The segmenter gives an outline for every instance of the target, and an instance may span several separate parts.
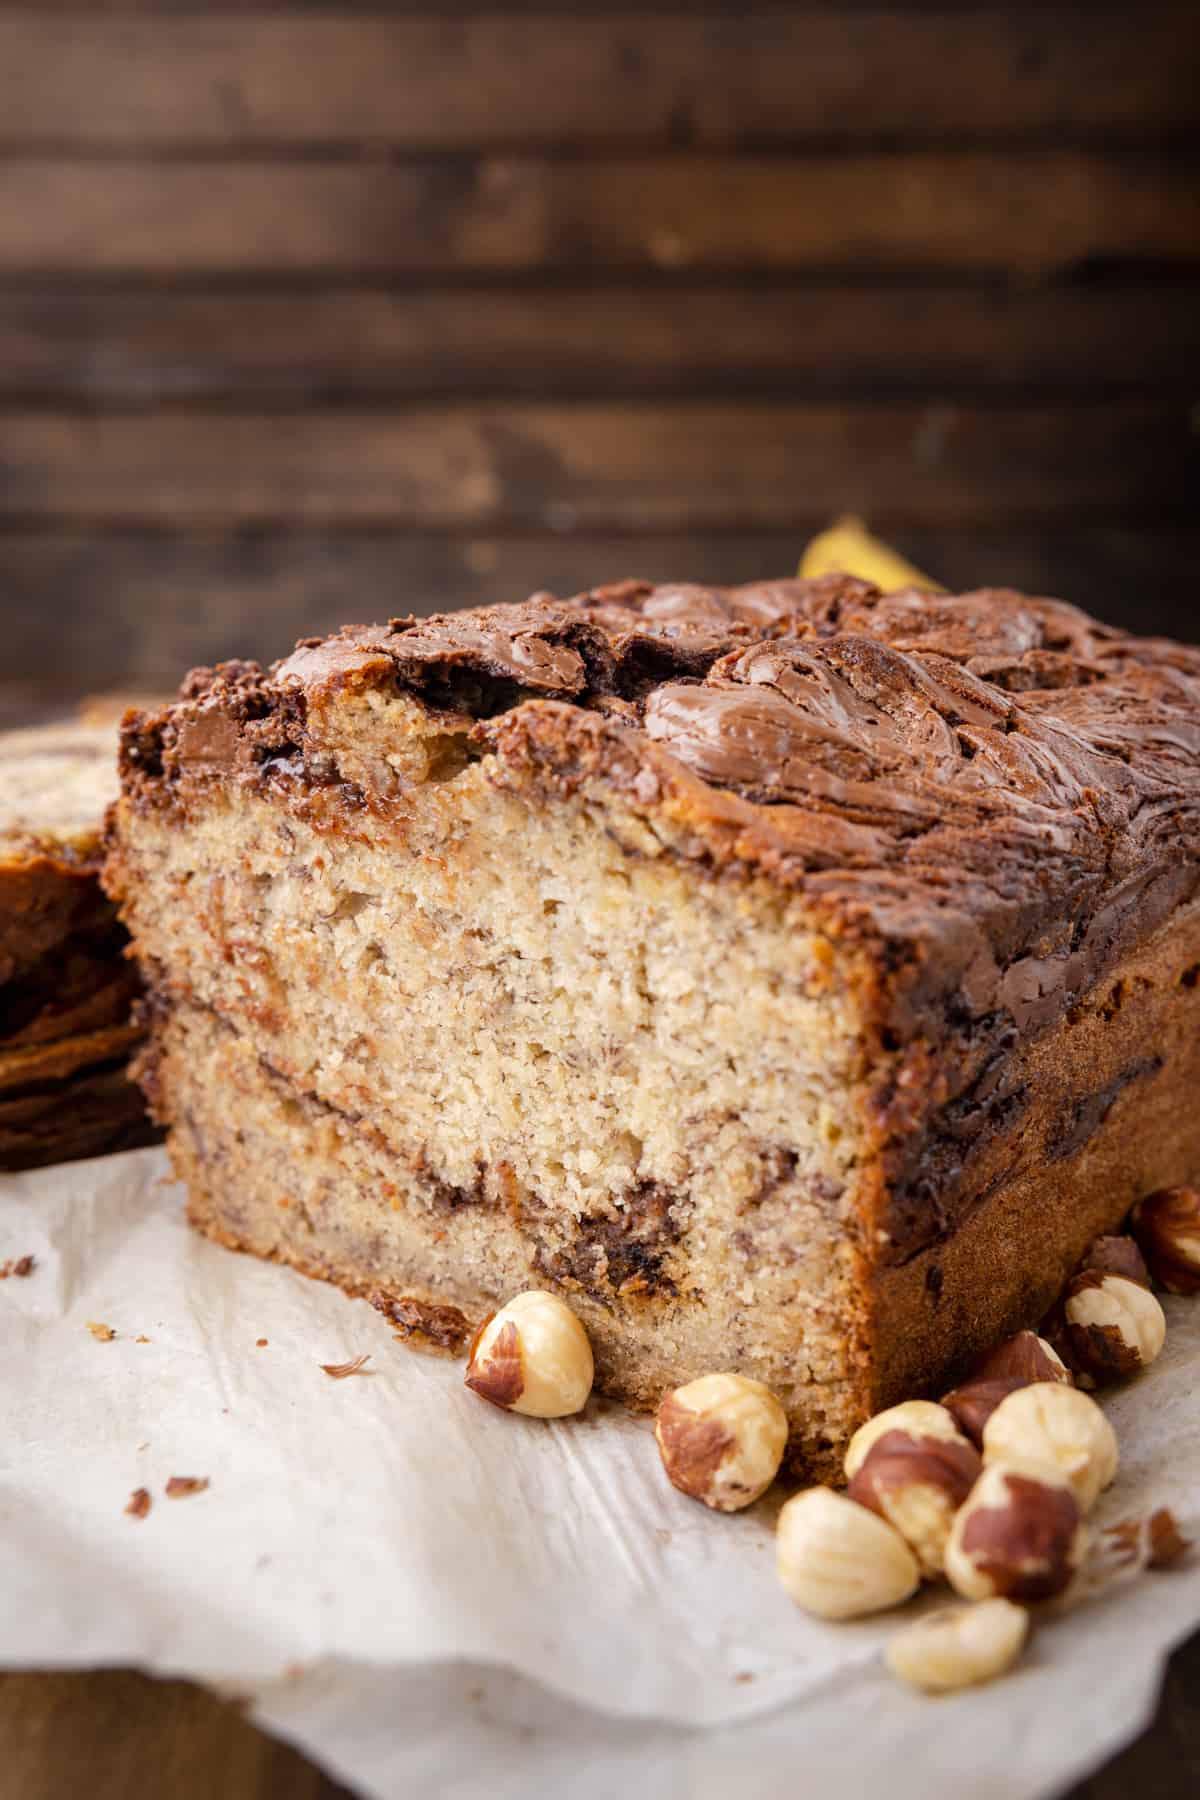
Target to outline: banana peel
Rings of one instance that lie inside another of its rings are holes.
[[[913,586],[929,593],[947,591],[918,570],[889,546],[871,535],[862,520],[851,514],[836,520],[830,528],[812,539],[803,552],[798,572],[801,577],[812,578],[831,573],[846,573],[871,582],[885,593]]]

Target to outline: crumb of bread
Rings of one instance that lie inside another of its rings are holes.
[[[151,1509],[152,1501],[149,1490],[144,1487],[140,1487],[132,1491],[124,1510],[127,1515],[140,1519],[145,1518]]]
[[[345,1362],[338,1364],[323,1364],[319,1366],[329,1377],[340,1380],[364,1371],[364,1366],[369,1360],[369,1353],[363,1353]]]
[[[166,1496],[170,1498],[185,1497],[202,1492],[210,1486],[209,1478],[171,1476],[165,1486]]]
[[[104,1342],[112,1341],[117,1335],[115,1329],[105,1323],[94,1321],[87,1321],[86,1328],[97,1341]]]

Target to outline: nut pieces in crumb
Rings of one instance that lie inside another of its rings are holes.
[[[953,1442],[961,1436],[955,1421],[944,1406],[927,1400],[909,1400],[871,1416],[851,1437],[844,1459],[844,1471],[848,1481],[854,1478],[875,1443],[886,1434],[897,1430],[916,1437]]]
[[[718,1511],[733,1512],[752,1504],[765,1492],[776,1476],[787,1444],[788,1422],[782,1405],[764,1384],[734,1373],[716,1373],[703,1376],[665,1395],[657,1412],[655,1434],[667,1477],[677,1489]]]
[[[997,1596],[1022,1601],[1046,1600],[1064,1592],[1080,1565],[1088,1542],[1077,1502],[1066,1477],[1040,1463],[989,1462],[956,1517],[946,1549],[945,1572],[955,1590],[966,1599],[981,1600]]]
[[[978,1450],[960,1433],[948,1436],[893,1429],[876,1438],[850,1482],[847,1497],[877,1514],[894,1526],[917,1557],[923,1575],[934,1578],[943,1571],[945,1548],[956,1512],[973,1487],[982,1467]]]
[[[470,1346],[465,1381],[470,1389],[499,1407],[531,1417],[556,1418],[580,1412],[589,1398],[595,1372],[589,1339],[579,1319],[559,1297],[543,1290],[529,1290],[514,1297],[482,1323]]]
[[[1200,1293],[1200,1187],[1176,1187],[1156,1191],[1139,1202],[1131,1216],[1130,1225],[1155,1281],[1169,1292],[1184,1295]]]
[[[1028,1635],[1029,1616],[1025,1609],[999,1597],[960,1607],[950,1607],[925,1615],[895,1634],[885,1647],[885,1660],[891,1672],[901,1680],[927,1692],[947,1692],[993,1680],[1008,1671],[1019,1657]]]
[[[1114,1481],[1120,1460],[1114,1429],[1093,1399],[1081,1390],[1050,1383],[1038,1383],[1018,1390],[1004,1399],[989,1419],[983,1434],[984,1462],[1034,1462],[1055,1469],[1068,1480],[1082,1514],[1090,1511],[1102,1490]]]
[[[822,1486],[799,1492],[781,1509],[777,1530],[777,1566],[780,1582],[792,1600],[814,1615],[834,1621],[885,1611],[906,1601],[919,1587],[920,1573],[916,1558],[894,1527],[845,1496]]]
[[[1125,1277],[1088,1270],[1073,1277],[1063,1299],[1063,1314],[1070,1353],[1081,1379],[1095,1385],[1128,1377],[1157,1359],[1165,1340],[1166,1323],[1161,1305],[1148,1289]]]

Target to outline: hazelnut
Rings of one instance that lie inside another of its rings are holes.
[[[1031,1330],[1023,1330],[996,1347],[973,1372],[972,1381],[1010,1379],[1025,1385],[1032,1383],[1055,1382],[1071,1385],[1072,1377],[1070,1370],[1051,1344]]]
[[[1006,1397],[992,1414],[983,1433],[984,1462],[1030,1462],[1048,1465],[1067,1478],[1082,1514],[1091,1510],[1101,1491],[1115,1479],[1119,1458],[1116,1434],[1095,1401],[1080,1390],[1049,1383],[1038,1383],[1021,1389]]]
[[[801,1492],[786,1503],[780,1513],[777,1530],[777,1565],[780,1582],[793,1601],[813,1614],[828,1619],[846,1619],[885,1610],[906,1601],[918,1588],[921,1575],[914,1555],[897,1532],[880,1517],[828,1488],[817,1487]]]
[[[718,1373],[701,1377],[665,1395],[657,1414],[655,1433],[666,1474],[675,1487],[718,1511],[732,1512],[749,1505],[764,1493],[777,1474],[787,1442],[788,1426],[783,1406],[763,1383],[733,1373]]]
[[[1086,1547],[1086,1534],[1075,1497],[1065,1476],[1042,1464],[998,1462],[987,1463],[967,1500],[957,1515],[946,1547],[945,1570],[952,1585],[965,1599],[985,1599],[997,1596],[1024,1601],[1048,1599],[1064,1591],[1079,1566]]]
[[[1029,1384],[1045,1382],[1073,1383],[1072,1373],[1053,1345],[1033,1331],[1024,1330],[1000,1344],[979,1365],[969,1381],[944,1396],[943,1403],[963,1432],[977,1447],[981,1446],[987,1421],[1000,1403],[1010,1394]]]
[[[980,1453],[958,1432],[951,1439],[894,1429],[877,1438],[849,1484],[848,1497],[892,1523],[916,1555],[923,1574],[931,1578],[942,1573],[945,1548],[955,1514],[970,1491],[981,1469]]]
[[[1026,1384],[1014,1377],[987,1379],[975,1379],[945,1395],[942,1404],[951,1414],[964,1435],[978,1448],[982,1448],[983,1434],[988,1420],[997,1407],[1008,1395],[1019,1390]]]
[[[1159,1302],[1149,1290],[1123,1276],[1086,1271],[1073,1278],[1064,1295],[1063,1311],[1071,1355],[1081,1377],[1093,1385],[1129,1376],[1156,1359],[1165,1341],[1166,1320]]]
[[[483,1322],[471,1343],[465,1379],[466,1385],[482,1397],[507,1410],[534,1417],[557,1418],[581,1411],[592,1388],[594,1369],[590,1343],[582,1324],[563,1300],[548,1292],[531,1289],[516,1296]]]
[[[930,1692],[946,1692],[994,1679],[1007,1671],[1017,1659],[1028,1636],[1029,1616],[1025,1609],[997,1596],[966,1607],[950,1607],[928,1614],[896,1633],[886,1645],[885,1660],[892,1673],[907,1683]]]
[[[844,1459],[844,1471],[848,1481],[857,1473],[874,1443],[885,1434],[894,1431],[902,1431],[914,1436],[953,1442],[961,1435],[953,1418],[941,1404],[924,1400],[910,1400],[882,1411],[866,1421],[851,1437]]]
[[[1171,1293],[1194,1294],[1200,1291],[1200,1188],[1176,1187],[1157,1191],[1140,1201],[1131,1214],[1131,1229],[1145,1257],[1154,1280]]]
[[[1151,1285],[1147,1265],[1137,1244],[1130,1235],[1106,1235],[1096,1238],[1078,1265],[1078,1272],[1089,1271],[1119,1275],[1145,1286]]]

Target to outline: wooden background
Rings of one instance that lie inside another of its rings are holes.
[[[1200,5],[1186,4],[734,5],[331,4],[0,3],[0,587],[7,680],[70,687],[167,682],[192,660],[284,650],[298,634],[349,619],[574,587],[627,573],[729,580],[790,570],[808,533],[849,507],[950,585],[1000,580],[1067,595],[1118,621],[1197,636],[1196,404],[1200,380]]]

